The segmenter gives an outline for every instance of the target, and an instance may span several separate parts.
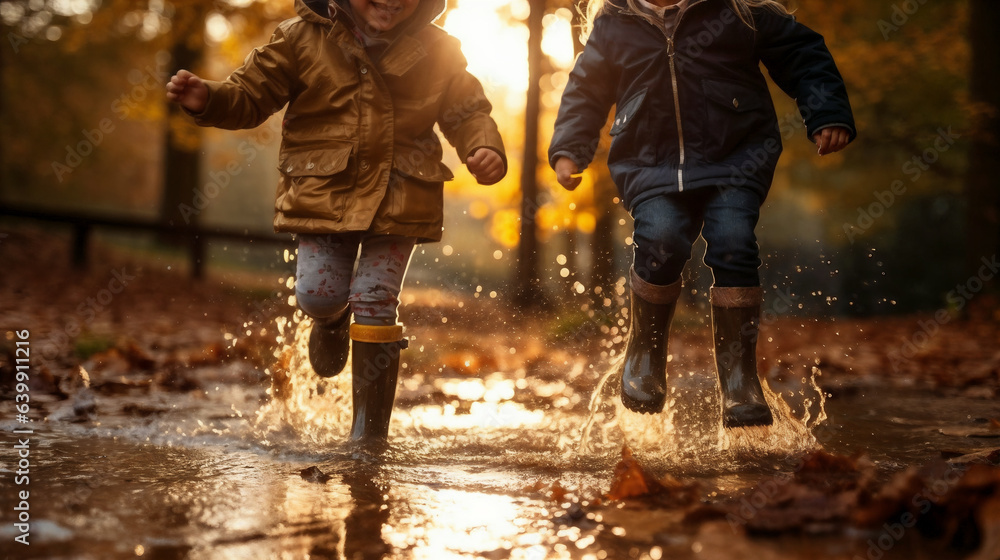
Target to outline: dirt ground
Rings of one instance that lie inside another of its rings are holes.
[[[167,259],[129,254],[98,245],[86,271],[70,268],[68,238],[25,228],[0,238],[0,390],[7,401],[15,392],[18,331],[30,330],[35,368],[29,382],[31,394],[74,403],[61,421],[85,422],[89,405],[77,397],[83,385],[108,398],[142,389],[195,394],[228,376],[228,381],[267,390],[280,380],[282,356],[275,345],[283,319],[292,317],[287,279],[241,271],[212,271],[206,280],[192,280]],[[733,530],[749,535],[801,534],[835,527],[887,531],[898,524],[981,560],[1000,559],[1000,448],[978,445],[974,454],[958,445],[940,455],[952,465],[916,465],[878,474],[868,457],[815,451],[795,458],[789,477],[761,481],[732,494],[709,497],[696,480],[661,474],[635,458],[627,447],[603,488],[566,490],[555,476],[522,488],[525,494],[562,507],[550,520],[555,526],[586,531],[600,525],[594,518],[616,519],[628,526],[630,515],[659,511],[698,534]],[[493,380],[499,371],[532,390],[514,392],[511,401],[530,410],[563,407],[583,415],[602,373],[622,350],[627,320],[620,298],[605,309],[573,308],[524,313],[497,299],[425,289],[404,292],[401,319],[411,340],[404,368],[422,382],[401,390],[396,404],[410,408],[443,403],[467,414],[474,405],[437,390],[432,378]],[[983,404],[988,413],[952,435],[990,441],[1000,435],[1000,409],[995,406],[1000,384],[1000,304],[983,295],[961,316],[941,312],[910,316],[847,318],[769,317],[762,322],[760,365],[770,384],[780,387],[813,376],[829,397],[869,391],[915,390]],[[671,333],[672,363],[682,368],[711,368],[710,331],[690,317]],[[160,412],[135,405],[124,414],[143,418]],[[941,493],[921,492],[952,475]]]

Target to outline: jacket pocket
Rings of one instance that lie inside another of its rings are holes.
[[[290,217],[339,220],[343,213],[348,197],[354,186],[356,173],[351,164],[354,149],[352,144],[344,143],[330,148],[295,151],[280,154],[278,168],[282,175],[275,209]]]
[[[432,225],[441,223],[443,214],[443,182],[437,181],[414,180],[414,178],[398,176],[389,182],[389,205],[384,206],[387,217],[398,223]]]
[[[628,128],[635,119],[642,106],[648,89],[643,89],[618,106],[616,112],[615,119],[609,132],[610,136],[616,136]]]
[[[282,153],[279,158],[278,169],[285,175],[291,177],[317,177],[333,175],[346,170],[354,146],[348,143],[334,148],[298,151]]]
[[[441,221],[443,212],[443,182],[453,179],[453,174],[443,163],[432,156],[424,156],[423,152],[415,151],[411,157],[404,157],[406,151],[397,151],[394,178],[390,181],[388,214],[391,219],[399,223],[414,224],[435,224]]]
[[[754,133],[763,131],[768,125],[768,116],[772,113],[766,108],[770,102],[769,94],[759,92],[756,88],[742,83],[724,80],[703,79],[702,83],[706,110],[705,128],[704,132],[707,158],[711,161],[720,161],[725,159]]]
[[[449,168],[436,158],[436,154],[427,155],[418,148],[414,147],[410,150],[397,148],[394,163],[397,172],[401,177],[411,179],[428,182],[443,182],[451,180],[455,177]]]

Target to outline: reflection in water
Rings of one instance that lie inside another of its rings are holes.
[[[387,523],[391,514],[387,499],[388,483],[384,487],[376,481],[380,469],[371,470],[363,468],[349,470],[343,477],[343,483],[347,485],[353,501],[352,506],[344,521],[344,537],[343,557],[348,558],[380,558],[392,552],[392,548],[384,539],[384,533],[388,527]]]
[[[410,550],[415,558],[437,559],[460,555],[465,557],[522,546],[525,526],[530,522],[514,497],[458,490],[409,487],[405,496],[398,493],[394,497],[407,505],[395,513],[385,535],[394,548],[401,550]]]

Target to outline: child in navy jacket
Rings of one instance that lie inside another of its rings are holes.
[[[707,242],[705,261],[715,276],[711,296],[716,363],[721,387],[723,424],[728,428],[773,423],[756,369],[756,348],[762,292],[758,272],[761,263],[754,230],[781,151],[779,127],[766,82],[760,70],[761,61],[777,85],[797,102],[808,134],[822,155],[842,150],[857,135],[846,88],[822,37],[799,23],[774,0],[591,0],[587,7],[589,39],[572,72],[562,98],[548,157],[561,185],[571,190],[581,182],[578,174],[591,162],[612,104],[616,107],[608,165],[622,200],[634,219],[630,328],[621,383],[621,397],[626,408],[647,414],[661,411],[666,401],[667,336],[681,288],[681,273],[699,233]]]

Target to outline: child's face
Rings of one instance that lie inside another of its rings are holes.
[[[369,26],[377,31],[385,32],[390,30],[413,14],[420,0],[350,0],[350,4],[356,16]]]

